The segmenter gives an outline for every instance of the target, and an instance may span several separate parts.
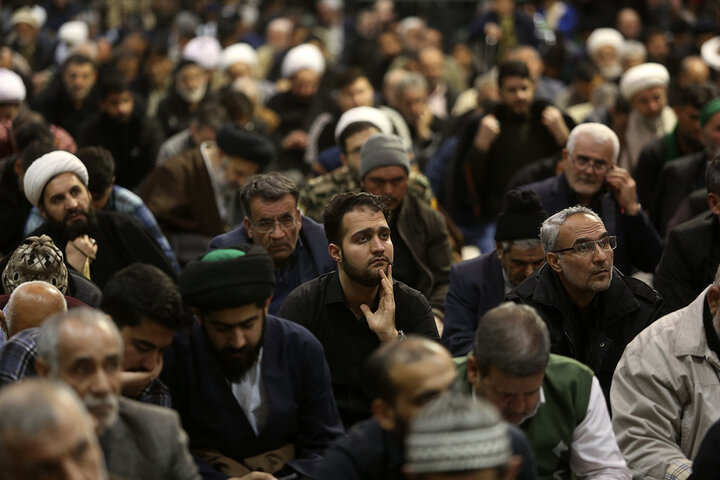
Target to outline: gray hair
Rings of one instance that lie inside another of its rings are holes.
[[[5,321],[8,332],[8,336],[12,336],[16,333],[13,327],[18,314],[18,303],[22,301],[22,297],[26,290],[33,290],[35,286],[41,286],[54,292],[62,305],[62,312],[67,311],[67,303],[65,297],[60,290],[48,282],[40,280],[36,280],[23,283],[19,286],[11,293],[7,304],[5,308]],[[42,296],[37,294],[30,294],[35,301],[52,301],[49,297]]]
[[[580,135],[585,135],[595,142],[595,146],[599,147],[603,144],[610,142],[613,147],[613,152],[611,160],[614,165],[616,163],[619,155],[620,147],[619,139],[613,130],[601,123],[585,123],[577,126],[571,131],[568,138],[566,147],[569,154],[574,154],[575,144]]]
[[[548,329],[544,322],[533,307],[506,302],[488,311],[479,321],[475,336],[473,351],[481,376],[487,375],[491,366],[512,377],[525,377],[545,370],[549,360],[550,350],[550,339]]]
[[[584,206],[578,205],[562,210],[551,216],[543,222],[540,231],[540,239],[546,254],[556,249],[557,245],[557,240],[560,228],[567,220],[571,216],[580,214],[584,214],[592,217],[598,221],[602,222],[602,219],[592,210]]]
[[[646,59],[647,55],[647,50],[643,43],[639,41],[635,40],[626,40],[622,47],[620,51],[620,57],[621,61],[641,57],[642,63],[644,63]]]
[[[120,333],[117,327],[110,317],[99,311],[83,307],[77,307],[69,310],[67,312],[55,314],[44,321],[40,328],[36,342],[37,350],[37,357],[43,360],[48,364],[51,373],[53,377],[57,376],[59,368],[59,343],[60,331],[64,323],[71,320],[79,321],[82,325],[103,327],[107,328],[116,337],[121,353],[123,350],[124,344]]]
[[[279,200],[286,195],[292,195],[297,203],[299,195],[299,190],[296,183],[292,180],[276,172],[272,172],[264,174],[254,175],[249,178],[247,182],[242,188],[240,196],[243,207],[247,216],[250,217],[250,206],[253,200],[258,197],[266,201],[275,201]]]
[[[33,378],[8,386],[0,392],[0,471],[12,475],[12,459],[8,457],[7,443],[14,441],[22,441],[27,439],[40,438],[44,433],[56,427],[61,419],[61,405],[65,404],[70,406],[80,413],[86,424],[89,436],[94,437],[94,433],[89,413],[75,392],[68,386],[62,383],[43,379]]]
[[[524,250],[529,249],[533,249],[541,245],[540,238],[526,238],[528,239],[505,240],[497,242],[500,244],[501,250],[504,253],[508,252],[511,248],[516,247]]]
[[[419,73],[415,72],[408,72],[408,74],[401,79],[395,88],[395,94],[398,99],[405,92],[403,91],[413,88],[421,88],[427,91],[429,87],[427,81],[424,76]]]

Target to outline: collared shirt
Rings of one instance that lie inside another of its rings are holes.
[[[251,427],[256,435],[264,429],[267,411],[266,393],[263,385],[261,372],[262,352],[261,348],[257,361],[246,373],[240,382],[230,382],[232,392],[238,403],[243,410]]]
[[[294,290],[288,297],[279,312],[279,316],[293,321],[309,329],[322,343],[331,372],[335,397],[341,417],[347,427],[370,416],[370,399],[363,389],[364,378],[363,371],[365,360],[380,344],[378,337],[369,327],[365,318],[357,318],[346,304],[338,273],[334,271],[307,282]],[[418,334],[438,341],[438,336],[431,307],[422,294],[400,282],[394,280],[395,318],[395,328],[407,334]],[[371,310],[377,310],[377,300]]]

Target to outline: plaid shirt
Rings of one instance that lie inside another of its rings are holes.
[[[37,375],[34,364],[37,353],[36,342],[39,332],[39,328],[31,328],[22,331],[11,337],[0,349],[0,387],[9,384],[19,382],[26,377],[32,377]],[[161,381],[156,379],[147,386],[136,400],[142,402],[170,408],[172,404],[169,388]]]

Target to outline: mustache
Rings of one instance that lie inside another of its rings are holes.
[[[386,263],[391,264],[391,262],[388,256],[384,255],[379,255],[372,259],[369,263],[372,263],[376,261],[381,259],[385,261]]]

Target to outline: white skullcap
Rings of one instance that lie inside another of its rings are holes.
[[[236,43],[224,49],[221,54],[220,59],[220,68],[223,72],[232,65],[236,63],[243,63],[248,65],[252,68],[256,67],[258,63],[258,57],[254,48],[246,43]]]
[[[26,97],[26,88],[20,76],[16,73],[10,70],[4,68],[0,68],[0,103],[18,103],[24,101]]]
[[[649,88],[660,86],[667,87],[670,79],[668,71],[663,65],[656,63],[646,63],[632,67],[627,70],[623,75],[620,81],[620,89],[621,93],[625,99],[630,100],[636,93]]]
[[[401,21],[399,26],[399,30],[402,35],[406,34],[409,30],[417,29],[421,29],[425,27],[425,22],[421,18],[414,16],[410,16],[412,17],[407,17]]]
[[[24,23],[29,25],[36,29],[40,29],[44,24],[46,17],[45,10],[39,6],[32,7],[26,6],[16,10],[11,17],[11,25],[14,26],[20,23]]]
[[[220,62],[222,47],[220,43],[215,37],[207,35],[203,35],[194,38],[189,41],[184,48],[182,55],[184,59],[191,60],[195,62],[205,70],[213,70],[217,68]]]
[[[24,179],[24,192],[26,197],[31,204],[37,207],[43,191],[48,182],[57,175],[64,173],[74,173],[87,187],[88,183],[88,173],[84,164],[74,155],[65,151],[53,151],[42,156],[33,162],[27,170]]]
[[[286,54],[283,60],[281,70],[281,74],[283,78],[287,78],[291,77],[300,70],[307,69],[322,75],[325,69],[325,60],[319,48],[312,44],[305,43],[297,46],[289,50]]]
[[[73,46],[87,41],[89,37],[89,32],[88,25],[82,21],[71,21],[63,24],[58,31],[58,38],[64,43]]]
[[[701,56],[704,61],[712,68],[717,71],[720,71],[720,36],[714,37],[704,42],[701,47]]]
[[[285,33],[291,33],[293,28],[293,22],[289,19],[284,17],[280,17],[275,19],[268,23],[267,29],[268,31],[273,30],[281,31]]]
[[[619,52],[625,41],[623,36],[618,30],[611,28],[598,28],[591,33],[587,39],[586,44],[586,51],[592,56],[596,51],[605,46],[612,46]]]
[[[365,106],[361,106],[350,109],[343,114],[338,121],[335,131],[335,140],[338,145],[340,137],[345,129],[351,124],[361,122],[369,122],[376,126],[381,133],[388,134],[393,134],[393,129],[391,123],[385,113],[376,108]]]

